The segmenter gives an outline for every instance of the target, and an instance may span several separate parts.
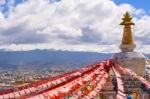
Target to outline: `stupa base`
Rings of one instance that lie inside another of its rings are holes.
[[[144,55],[140,53],[136,52],[122,52],[114,54],[114,56],[112,58],[115,62],[126,68],[128,68],[132,70],[138,75],[142,76],[143,74],[146,63],[146,61]]]

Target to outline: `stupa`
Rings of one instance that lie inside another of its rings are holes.
[[[143,73],[146,62],[144,55],[142,53],[136,52],[134,50],[136,47],[136,43],[135,45],[132,33],[131,25],[135,25],[135,24],[132,20],[132,19],[131,15],[127,12],[126,12],[123,17],[122,20],[123,21],[119,24],[124,26],[123,35],[122,42],[120,46],[119,47],[121,50],[121,52],[117,53],[114,54],[112,59],[116,62],[124,67],[129,68],[139,75],[143,75]]]

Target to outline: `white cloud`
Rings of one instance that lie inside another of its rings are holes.
[[[138,40],[137,44],[150,44],[150,32],[149,34],[150,28],[150,17],[146,15],[143,9],[136,9],[131,5],[127,4],[117,5],[111,0],[62,0],[61,2],[49,3],[48,0],[28,0],[20,4],[15,7],[9,9],[11,9],[9,12],[8,17],[4,19],[2,14],[0,13],[0,49],[17,50],[29,50],[39,48],[50,49],[50,48],[62,50],[85,51],[95,51],[110,52],[114,51],[114,52],[118,51],[118,47],[114,45],[119,45],[121,40],[122,34],[122,27],[118,25],[121,20],[122,14],[128,11],[135,16],[139,16],[142,15],[140,19],[135,17],[136,26],[134,28],[135,39]]]
[[[2,12],[0,12],[0,16],[1,22],[4,18],[4,14],[3,16]]]
[[[33,44],[35,45],[29,44],[25,44],[27,45],[21,44],[16,44],[6,45],[0,46],[0,49],[6,49],[6,51],[16,51],[20,50],[22,51],[31,50],[38,49],[42,50],[45,49],[49,50],[50,49],[54,50],[73,51],[80,51],[93,52],[97,52],[104,53],[108,52],[113,53],[114,51],[114,50],[111,49],[115,49],[115,51],[116,52],[118,52],[119,51],[116,45],[105,45],[89,44],[76,44],[72,45],[70,44],[66,44],[62,42],[63,43],[58,42],[54,42],[50,44],[49,43],[39,44]],[[97,47],[98,46],[100,47]]]
[[[4,5],[6,2],[6,0],[0,0],[0,5]]]

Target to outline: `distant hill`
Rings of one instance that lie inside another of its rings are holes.
[[[41,69],[45,68],[54,69],[71,69],[76,68],[87,65],[92,64],[99,61],[112,57],[112,54],[97,53],[91,52],[77,52],[61,51],[43,50],[33,50],[31,51],[20,51],[10,52],[0,51],[0,68],[5,69],[37,69],[37,68]]]
[[[54,70],[52,69],[57,70],[57,69],[62,70],[67,70],[84,66],[92,64],[96,62],[98,62],[105,59],[111,58],[113,54],[111,53],[105,54],[107,53],[103,53],[87,52],[77,52],[63,51],[45,50],[33,50],[31,51],[20,51],[10,52],[0,51],[0,69],[50,69]],[[150,55],[146,55],[146,56],[150,58]]]

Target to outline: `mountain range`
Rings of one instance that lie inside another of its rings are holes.
[[[5,69],[9,70],[10,69],[43,69],[56,69],[67,70],[77,68],[88,65],[98,62],[105,59],[111,58],[113,54],[111,53],[105,53],[87,52],[75,52],[67,51],[43,50],[32,50],[30,51],[0,51],[0,69]],[[149,57],[150,57],[150,55],[146,55]]]

